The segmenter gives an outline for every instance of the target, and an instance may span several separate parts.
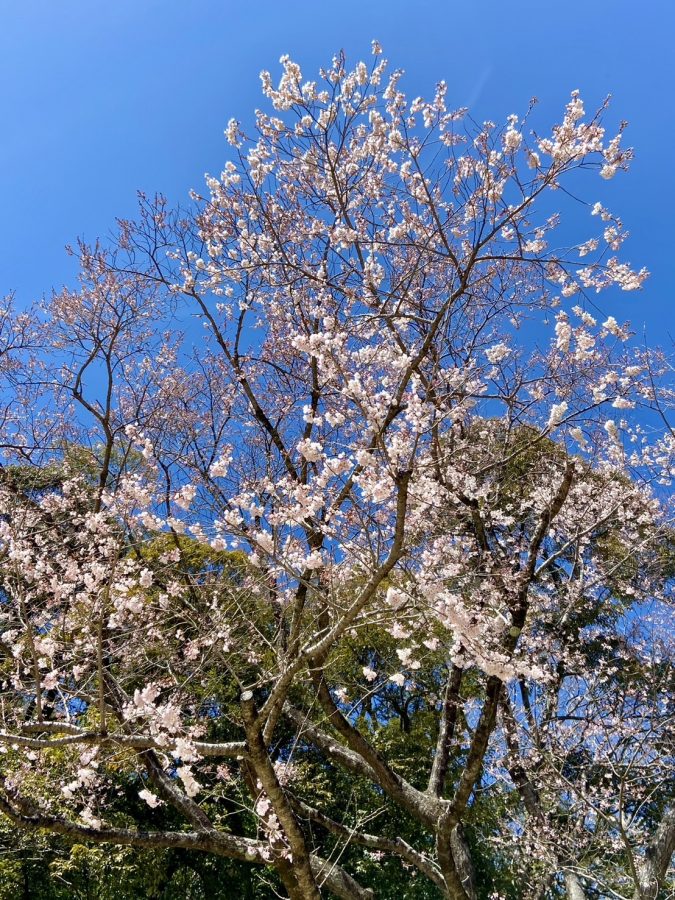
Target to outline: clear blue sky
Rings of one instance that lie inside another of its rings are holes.
[[[351,60],[368,56],[371,38],[380,40],[392,65],[406,69],[405,87],[411,95],[430,94],[437,80],[447,79],[450,106],[470,105],[478,118],[501,119],[510,112],[524,112],[531,95],[540,98],[539,120],[556,121],[571,89],[580,88],[589,108],[613,93],[612,119],[628,119],[627,141],[638,152],[630,175],[588,187],[623,219],[632,234],[624,253],[634,265],[646,265],[654,275],[641,294],[603,296],[602,308],[647,328],[651,344],[667,341],[666,328],[675,331],[672,302],[675,267],[675,118],[673,114],[675,6],[670,0],[568,0],[563,4],[540,0],[463,0],[344,0],[340,3],[206,0],[7,0],[0,4],[0,112],[4,132],[0,150],[0,190],[4,207],[0,225],[0,295],[14,289],[22,305],[73,278],[73,265],[62,249],[79,235],[92,239],[109,231],[116,216],[133,216],[136,189],[165,192],[172,200],[185,200],[190,187],[202,188],[204,171],[219,172],[228,154],[222,131],[231,115],[246,122],[260,102],[258,74],[262,67],[278,73],[278,56],[290,52],[310,75],[343,47]]]

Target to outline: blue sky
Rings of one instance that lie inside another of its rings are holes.
[[[351,60],[368,56],[371,38],[380,40],[392,65],[406,69],[405,87],[411,96],[431,93],[436,80],[447,80],[449,106],[470,105],[476,118],[501,120],[510,112],[525,112],[530,96],[539,97],[538,122],[556,122],[571,90],[579,87],[590,110],[612,92],[611,120],[628,119],[627,141],[638,153],[630,173],[606,184],[598,179],[588,183],[587,200],[600,199],[622,218],[632,234],[623,254],[636,266],[646,265],[654,274],[643,293],[603,295],[601,308],[646,329],[651,344],[668,342],[668,327],[675,331],[672,307],[675,261],[675,208],[673,87],[672,36],[675,32],[675,5],[666,0],[638,4],[632,0],[569,0],[564,4],[530,0],[462,2],[435,0],[364,0],[233,3],[228,0],[28,0],[3,3],[0,13],[0,113],[5,130],[0,149],[0,191],[4,209],[0,224],[0,295],[13,289],[22,305],[73,279],[74,267],[63,247],[80,235],[89,240],[109,232],[116,216],[133,216],[136,190],[165,192],[172,201],[185,200],[190,187],[201,188],[205,171],[219,172],[228,154],[222,131],[231,115],[246,122],[262,102],[257,74],[264,67],[278,73],[278,56],[289,52],[310,75],[343,47]]]

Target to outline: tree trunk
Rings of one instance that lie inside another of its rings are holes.
[[[476,900],[475,879],[475,874],[469,848],[463,830],[462,825],[458,824],[451,832],[450,843],[457,871],[465,891],[470,900]]]
[[[566,893],[568,900],[586,900],[586,896],[580,880],[574,872],[566,869],[564,872],[564,878],[566,890]]]
[[[644,856],[637,864],[637,872],[638,880],[634,894],[634,900],[657,900],[660,888],[668,870],[672,856],[675,851],[675,806],[667,810],[653,837],[646,846]]]

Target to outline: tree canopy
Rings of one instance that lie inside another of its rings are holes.
[[[598,175],[605,180],[628,168],[632,153],[606,128],[607,106],[589,116],[576,90],[553,129],[541,132],[534,106],[500,126],[446,108],[446,87],[410,102],[374,43],[373,60],[350,69],[341,54],[312,82],[285,56],[280,82],[261,74],[266,104],[251,129],[233,120],[228,126],[229,159],[189,208],[172,210],[163,198],[141,196],[138,220],[123,222],[107,244],[79,245],[80,283],[21,313],[7,300],[0,323],[4,459],[0,474],[0,664],[2,683],[0,810],[13,825],[19,860],[31,833],[49,869],[76,884],[88,866],[109,888],[155,896],[410,898],[592,898],[665,896],[674,841],[672,639],[668,626],[675,553],[669,499],[675,441],[666,418],[668,361],[631,340],[630,326],[598,312],[599,292],[639,289],[647,276],[618,257],[628,232],[600,202],[588,202],[590,232],[571,238],[564,212]]]

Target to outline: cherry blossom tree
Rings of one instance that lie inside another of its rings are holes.
[[[672,798],[672,652],[666,624],[674,554],[668,500],[674,443],[665,413],[664,358],[632,344],[629,326],[599,311],[597,293],[638,290],[647,276],[617,256],[628,233],[601,202],[588,202],[588,231],[575,241],[563,216],[576,195],[628,168],[632,153],[603,124],[607,106],[589,116],[576,90],[550,133],[534,130],[535,107],[499,126],[447,108],[444,82],[430,100],[408,100],[375,43],[372,62],[349,69],[341,55],[312,82],[285,56],[279,83],[261,74],[268,111],[257,111],[252,133],[235,120],[228,124],[229,160],[187,211],[142,196],[138,221],[123,221],[113,245],[78,248],[82,283],[2,325],[6,409],[0,494],[2,566],[3,769],[0,810],[17,825],[87,841],[211,853],[274,870],[289,898],[378,896],[354,860],[395,858],[435,895],[461,900],[478,896],[475,814],[486,796],[503,798],[503,816],[484,838],[517,882],[517,897],[657,897],[664,887],[675,838]],[[372,807],[329,807],[304,776],[316,763],[371,792]],[[405,730],[423,721],[426,757],[408,772],[383,736],[392,717]],[[113,803],[123,776],[159,823],[150,831]]]

